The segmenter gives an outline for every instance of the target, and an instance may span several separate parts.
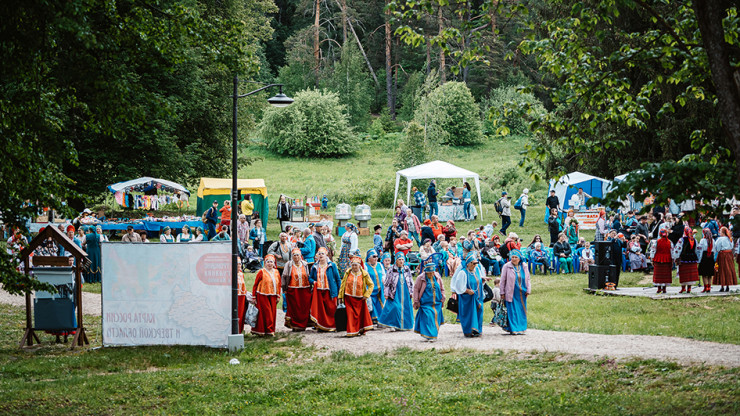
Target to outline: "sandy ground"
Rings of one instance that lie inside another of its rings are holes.
[[[701,364],[740,368],[740,345],[725,344],[662,336],[630,335],[608,335],[529,329],[525,335],[509,335],[497,327],[485,326],[481,338],[465,338],[458,324],[445,324],[440,329],[439,339],[435,342],[423,342],[421,337],[411,331],[403,332],[392,332],[387,329],[376,329],[360,337],[348,338],[342,333],[319,333],[310,329],[300,334],[305,342],[316,347],[324,353],[343,350],[356,354],[391,351],[403,347],[419,350],[440,350],[467,349],[491,352],[497,350],[531,352],[550,352],[563,353],[590,360],[605,358],[623,360],[634,358],[666,360],[684,364]],[[99,316],[101,312],[100,294],[83,292],[85,314]],[[25,302],[23,296],[13,296],[0,289],[0,303],[24,306]],[[283,326],[284,314],[279,309],[277,319],[279,332],[290,331]]]

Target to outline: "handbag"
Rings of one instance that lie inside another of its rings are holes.
[[[508,313],[504,302],[502,301],[495,304],[494,315],[492,322],[502,328],[508,328]]]
[[[338,305],[334,315],[335,321],[336,331],[340,332],[342,331],[346,331],[347,327],[347,317],[346,308],[344,304]]]
[[[446,309],[447,309],[456,314],[458,313],[458,303],[457,299],[451,298],[450,298],[447,303]]]
[[[259,313],[258,309],[255,305],[250,303],[247,309],[245,323],[251,327],[256,327],[258,314]]]
[[[483,284],[484,298],[483,302],[485,303],[491,301],[494,297],[494,293],[493,291],[488,284],[484,282]]]

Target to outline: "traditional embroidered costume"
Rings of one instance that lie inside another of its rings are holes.
[[[437,339],[440,325],[444,324],[444,319],[442,307],[445,300],[444,286],[440,275],[435,271],[436,267],[433,263],[429,263],[424,267],[424,271],[418,276],[414,286],[413,306],[417,311],[414,326],[414,332],[420,335],[426,339],[433,340]]]
[[[274,335],[275,329],[276,313],[277,301],[281,293],[281,279],[277,269],[268,270],[266,267],[257,272],[256,278],[253,288],[253,293],[259,313],[257,317],[257,325],[253,328],[251,332],[258,335]],[[274,256],[269,255],[265,257],[265,263],[269,260],[274,261]]]
[[[310,311],[310,318],[315,328],[321,331],[335,331],[336,328],[334,316],[336,311],[338,291],[341,283],[336,265],[332,262],[328,261],[323,265],[320,261],[315,263],[310,272],[309,281],[313,286]],[[326,254],[327,250],[322,247],[318,251]]]
[[[297,264],[293,261],[286,264],[282,274],[282,288],[285,293],[287,306],[287,310],[285,316],[285,326],[294,330],[305,330],[310,321],[310,311],[312,295],[309,279],[309,271],[308,264],[301,259]],[[293,248],[293,255],[301,256],[301,250],[298,248]]]
[[[400,251],[396,255],[397,263],[393,265],[390,269],[386,271],[386,276],[383,282],[384,290],[384,294],[386,301],[379,319],[379,324],[398,330],[412,330],[414,323],[413,308],[411,299],[413,288],[412,273],[408,266],[398,266],[397,264],[399,259],[405,262],[405,256]]]
[[[350,268],[344,275],[339,292],[339,300],[344,302],[346,308],[347,320],[347,337],[362,335],[367,331],[373,329],[373,323],[368,309],[367,300],[370,296],[373,290],[373,283],[367,271],[361,268],[356,272]],[[361,265],[361,258],[352,256],[351,263]]]

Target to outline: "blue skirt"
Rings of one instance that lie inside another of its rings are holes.
[[[402,281],[397,285],[394,299],[386,299],[386,301],[379,318],[379,323],[388,327],[395,328],[401,330],[412,330],[414,323],[413,308],[411,298],[407,288],[406,283]]]
[[[460,294],[458,297],[458,307],[459,311],[458,316],[464,335],[471,335],[474,331],[478,333],[482,333],[483,317],[483,304],[478,302],[477,295]]]
[[[520,289],[519,285],[515,285],[512,302],[505,302],[507,308],[508,320],[509,324],[508,328],[503,328],[509,332],[521,332],[527,330],[527,317],[526,306],[527,298],[524,292]]]
[[[373,309],[371,313],[371,317],[374,322],[378,321],[384,307],[383,291],[382,287],[377,293],[371,295],[370,299],[371,298]]]
[[[435,304],[431,302],[427,303],[422,303],[416,315],[414,328],[414,332],[419,333],[422,337],[430,339],[437,339],[439,331],[439,326],[444,323],[444,319],[442,311],[442,303],[438,302]]]

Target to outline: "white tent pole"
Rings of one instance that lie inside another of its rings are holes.
[[[400,175],[398,172],[396,175],[395,189],[394,196],[392,203],[391,209],[393,212],[396,203],[400,181]],[[395,214],[396,213],[392,214],[395,215]]]
[[[411,179],[408,177],[406,177],[407,181],[407,197],[405,202],[407,206],[411,206],[410,200],[411,184]]]
[[[480,189],[479,182],[479,176],[475,176],[475,183],[478,195],[479,205],[479,213],[478,220],[482,219],[482,212],[483,214],[482,206],[482,202]]]

